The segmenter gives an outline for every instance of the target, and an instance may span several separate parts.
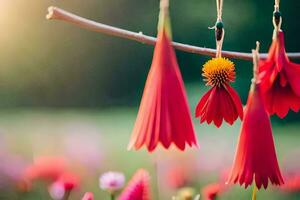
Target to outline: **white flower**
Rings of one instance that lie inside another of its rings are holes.
[[[109,191],[110,193],[114,193],[121,189],[124,186],[125,182],[125,177],[122,173],[118,172],[107,172],[103,174],[102,174],[99,179],[99,185],[101,189]]]
[[[54,182],[53,185],[52,183],[48,189],[49,193],[52,198],[52,199],[56,200],[60,200],[63,199],[65,192],[65,190],[62,184],[58,182]]]

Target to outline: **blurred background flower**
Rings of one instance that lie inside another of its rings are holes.
[[[179,189],[175,198],[173,199],[180,200],[193,200],[196,195],[196,192],[194,188],[186,187],[182,187],[184,188]]]
[[[128,183],[126,187],[120,195],[118,199],[119,200],[134,200],[132,199],[139,200],[151,200],[151,190],[150,177],[149,173],[146,170],[142,169],[138,169]]]
[[[107,172],[103,174],[102,174],[99,179],[99,184],[100,188],[107,191],[112,194],[114,194],[123,188],[125,183],[125,178],[124,174],[123,174],[119,172]]]

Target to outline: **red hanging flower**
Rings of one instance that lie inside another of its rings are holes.
[[[197,143],[188,104],[183,82],[177,62],[176,56],[170,40],[170,30],[168,27],[168,18],[162,20],[162,28],[160,26],[152,63],[148,76],[138,114],[128,148],[140,149],[144,144],[150,152],[154,150],[160,142],[164,148],[169,148],[172,143],[181,150],[185,149],[186,143],[190,146],[194,145],[197,146]]]
[[[216,126],[219,127],[221,126],[223,119],[228,123],[232,125],[235,120],[239,117],[242,121],[243,115],[243,110],[241,101],[237,93],[229,84],[229,82],[233,82],[235,78],[235,69],[233,63],[227,59],[223,58],[213,58],[203,65],[203,75],[208,85],[213,86],[201,99],[196,108],[196,117],[200,117],[200,123],[202,123],[206,120],[209,125],[213,121]]]
[[[254,181],[259,190],[263,184],[266,189],[268,185],[268,180],[270,180],[272,184],[279,185],[283,184],[283,179],[278,164],[269,116],[265,110],[262,100],[259,84],[255,87],[252,87],[249,93],[247,104],[245,108],[245,115],[239,139],[233,167],[228,180],[229,183],[238,183],[241,185],[245,184],[246,189]]]
[[[129,182],[127,186],[121,194],[118,200],[150,200],[150,190],[149,181],[150,177],[148,172],[142,169],[138,170]]]
[[[268,58],[265,60],[260,62],[259,68],[260,74],[261,89],[262,89],[265,105],[267,110],[270,115],[276,114],[281,118],[285,117],[290,109],[294,111],[294,112],[298,112],[300,108],[300,64],[292,63],[289,59],[285,51],[284,34],[281,30],[273,41],[269,51]]]

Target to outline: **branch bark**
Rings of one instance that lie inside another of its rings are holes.
[[[46,17],[48,20],[52,19],[61,20],[67,22],[85,29],[106,34],[139,42],[150,45],[155,45],[156,41],[155,37],[145,35],[141,32],[134,32],[119,28],[100,23],[84,18],[64,10],[56,7],[48,7],[48,13]],[[195,46],[176,42],[172,42],[173,46],[177,49],[183,51],[196,54],[211,56],[215,56],[216,52],[215,49],[200,47]],[[222,51],[222,55],[225,57],[245,60],[252,61],[253,57],[251,53],[236,52],[230,51]],[[288,53],[289,58],[300,58],[300,53],[299,52],[295,53]],[[265,59],[267,56],[266,52],[262,54],[260,54],[260,58]]]

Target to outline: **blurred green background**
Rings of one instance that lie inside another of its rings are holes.
[[[0,136],[9,150],[30,160],[34,155],[63,154],[68,135],[84,135],[96,144],[104,158],[99,159],[99,169],[85,177],[82,190],[77,195],[76,200],[84,191],[93,190],[99,199],[104,199],[108,196],[99,190],[97,183],[99,174],[110,169],[124,171],[128,180],[137,168],[144,167],[151,172],[153,183],[152,188],[155,199],[169,199],[173,191],[157,194],[156,176],[157,172],[152,161],[155,155],[149,155],[145,151],[127,152],[126,147],[135,118],[152,57],[153,47],[135,42],[88,31],[60,21],[46,21],[45,16],[49,6],[54,5],[90,19],[114,26],[155,36],[156,32],[159,0],[25,0],[0,0],[0,118]],[[226,34],[223,49],[228,50],[250,52],[257,40],[261,42],[261,51],[266,52],[271,42],[273,27],[272,22],[273,0],[225,0],[223,19],[225,24]],[[238,121],[233,127],[225,125],[219,130],[213,126],[199,125],[198,120],[194,119],[196,129],[201,149],[185,153],[194,158],[195,166],[201,166],[192,185],[199,191],[203,185],[216,181],[221,169],[231,166],[240,126]],[[206,28],[214,25],[216,17],[215,0],[171,0],[171,16],[174,41],[205,47],[215,48],[214,33]],[[300,114],[290,113],[284,121],[273,117],[275,139],[280,163],[284,172],[291,168],[300,170],[299,127]],[[209,57],[176,51],[187,90],[192,113],[197,102],[205,90],[201,75],[201,66]],[[300,34],[299,17],[300,4],[297,0],[281,1],[281,10],[283,14],[283,29],[285,33],[287,51],[293,52],[300,51],[299,32]],[[252,62],[235,60],[238,80],[233,84],[245,104],[252,74]],[[19,197],[14,194],[0,192],[0,199],[49,199],[48,191],[44,188]],[[237,187],[224,195],[221,199],[250,199],[251,191]],[[300,199],[297,195],[293,197],[272,189],[266,192],[259,192],[259,199]],[[77,147],[79,153],[88,144]]]
[[[54,5],[88,18],[111,25],[134,31],[141,31],[145,34],[156,36],[156,31],[159,1],[155,0],[144,1],[138,0],[76,0],[69,1],[65,0],[28,0],[24,1],[10,0],[1,0],[0,21],[1,30],[0,35],[0,71],[0,107],[32,106],[53,107],[98,107],[122,105],[138,105],[148,70],[151,63],[153,47],[130,41],[88,31],[60,21],[47,21],[45,18],[47,6]],[[273,27],[272,22],[273,0],[245,0],[241,1],[231,0],[225,0],[223,19],[226,30],[226,35],[224,43],[224,50],[231,50],[249,52],[255,47],[255,41],[261,41],[262,51],[266,51],[271,41]],[[216,17],[215,0],[171,0],[171,12],[174,40],[179,42],[214,48],[215,44],[213,31],[209,31],[207,27],[214,25]],[[300,3],[296,0],[281,2],[281,10],[283,14],[283,30],[285,30],[287,51],[299,51],[299,17]],[[203,85],[200,72],[202,64],[209,58],[197,55],[177,51],[178,57],[184,80],[187,84],[192,83],[199,85]],[[247,94],[247,89],[250,83],[252,64],[249,62],[236,60],[237,79],[234,85],[245,102]]]

